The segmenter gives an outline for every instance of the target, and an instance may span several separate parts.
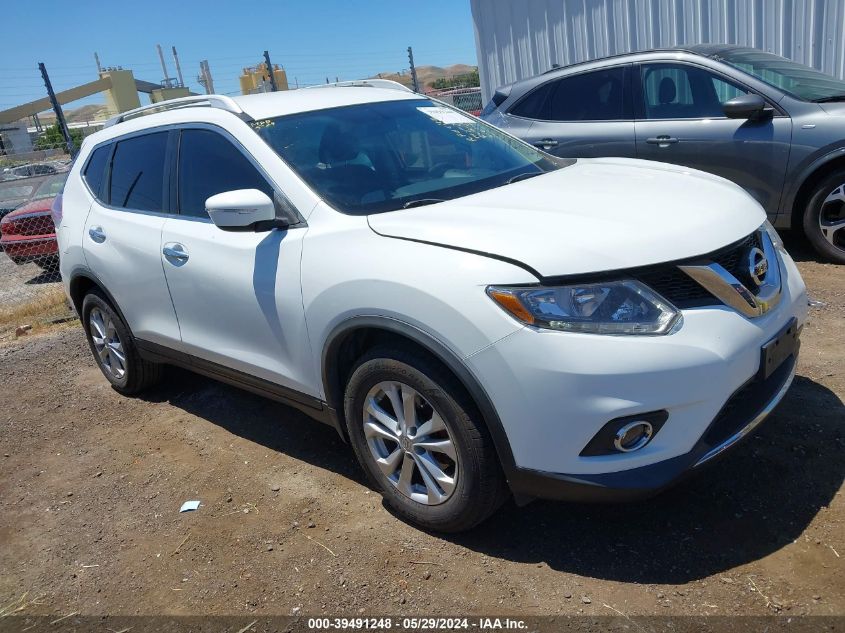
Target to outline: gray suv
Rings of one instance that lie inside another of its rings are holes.
[[[498,89],[480,117],[556,156],[567,157],[619,156],[669,162],[708,171],[738,183],[760,202],[777,228],[801,227],[817,251],[832,261],[845,264],[845,82],[789,60],[757,49],[719,45],[699,45],[684,48],[627,54],[560,68]]]

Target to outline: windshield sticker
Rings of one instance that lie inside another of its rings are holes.
[[[444,124],[451,125],[457,124],[464,125],[473,123],[473,120],[462,114],[445,107],[437,106],[422,106],[417,108],[418,110],[432,118]]]

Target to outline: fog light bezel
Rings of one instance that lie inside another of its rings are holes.
[[[658,410],[615,418],[606,423],[590,440],[578,456],[587,457],[613,455],[626,455],[640,450],[652,442],[654,438],[669,417],[667,410]],[[641,423],[647,423],[651,428],[651,433],[646,441],[638,442],[636,446],[628,448],[616,446],[617,434],[622,430]]]
[[[654,434],[653,427],[651,423],[645,420],[635,420],[619,428],[616,433],[614,439],[614,448],[620,452],[628,453],[633,452],[642,448],[650,442]],[[623,443],[626,435],[638,426],[644,429],[642,433],[639,437],[633,444],[627,445]]]

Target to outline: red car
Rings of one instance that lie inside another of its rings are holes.
[[[43,182],[36,192],[32,201],[5,215],[0,223],[0,246],[13,262],[19,265],[32,262],[47,270],[55,270],[58,266],[58,250],[51,208],[56,196],[61,191],[67,174],[62,174]]]

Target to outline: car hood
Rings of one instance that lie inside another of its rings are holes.
[[[722,178],[687,168],[661,163],[631,159],[611,158],[603,159],[581,159],[570,166],[531,179],[438,204],[372,215],[368,219],[371,229],[381,235],[472,251],[516,261],[544,277],[608,271],[642,266],[707,254],[742,238],[757,229],[767,219],[760,205],[740,187]]]
[[[37,199],[17,208],[6,216],[8,218],[14,218],[34,213],[43,212],[50,212],[55,196]]]

